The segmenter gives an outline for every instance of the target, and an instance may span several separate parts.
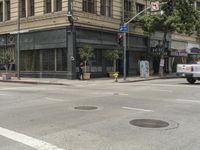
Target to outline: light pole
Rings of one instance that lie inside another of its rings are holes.
[[[19,61],[20,57],[20,0],[18,0],[18,12],[17,27],[17,77],[19,81],[20,79],[20,59]]]

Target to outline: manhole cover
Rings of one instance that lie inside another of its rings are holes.
[[[81,110],[94,110],[98,108],[99,107],[93,106],[76,106],[78,107],[74,107],[74,109]]]
[[[147,119],[137,119],[130,121],[130,124],[136,126],[147,128],[163,128],[169,126],[169,123],[168,123],[164,121],[159,120]]]

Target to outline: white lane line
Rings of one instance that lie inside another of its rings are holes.
[[[0,94],[0,96],[6,96],[8,94]]]
[[[189,103],[200,103],[200,100],[195,100],[183,99],[176,99],[176,101],[184,102]]]
[[[47,97],[46,98],[46,99],[51,101],[62,102],[66,100],[63,99],[58,99]]]
[[[129,107],[123,107],[121,108],[131,110],[142,111],[149,112],[153,112],[153,110],[149,110],[137,108]]]
[[[142,83],[140,84],[136,84],[138,85],[149,86],[153,86],[166,87],[175,87],[188,88],[192,88],[190,87],[195,88],[200,88],[200,86],[188,85],[184,85],[176,84],[178,85],[167,84],[169,85],[165,84],[151,84],[153,83],[146,84]],[[135,83],[134,85],[136,85]]]
[[[165,92],[173,93],[172,92],[174,91],[170,90],[166,90],[154,89],[149,89],[152,91]]]
[[[66,149],[59,148],[56,146],[40,140],[27,136],[23,134],[12,131],[5,128],[0,127],[0,135],[10,139],[14,141],[15,141],[19,142],[36,149],[39,150],[64,150]]]

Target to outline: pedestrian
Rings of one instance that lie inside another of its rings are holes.
[[[83,66],[84,68],[82,61],[79,66],[79,79],[81,80],[85,79],[83,77]]]

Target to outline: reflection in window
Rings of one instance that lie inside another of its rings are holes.
[[[26,17],[26,0],[21,0],[20,3],[20,18],[22,18]]]
[[[90,13],[95,13],[95,4],[94,0],[83,0],[83,11]]]
[[[3,2],[0,2],[0,22],[4,21],[3,20]]]
[[[34,1],[36,0],[29,0],[29,10],[28,8],[29,12],[29,16],[34,16],[35,12],[35,8]]]
[[[145,6],[142,4],[136,3],[136,13],[138,13],[142,11],[143,9],[144,11]]]
[[[5,0],[5,20],[10,20],[10,0]]]
[[[107,16],[110,17],[111,15],[111,0],[101,0],[101,12],[100,10],[101,15]]]
[[[51,0],[45,0],[45,13],[51,13]]]
[[[55,0],[55,11],[57,12],[58,11],[62,11],[62,0]]]

